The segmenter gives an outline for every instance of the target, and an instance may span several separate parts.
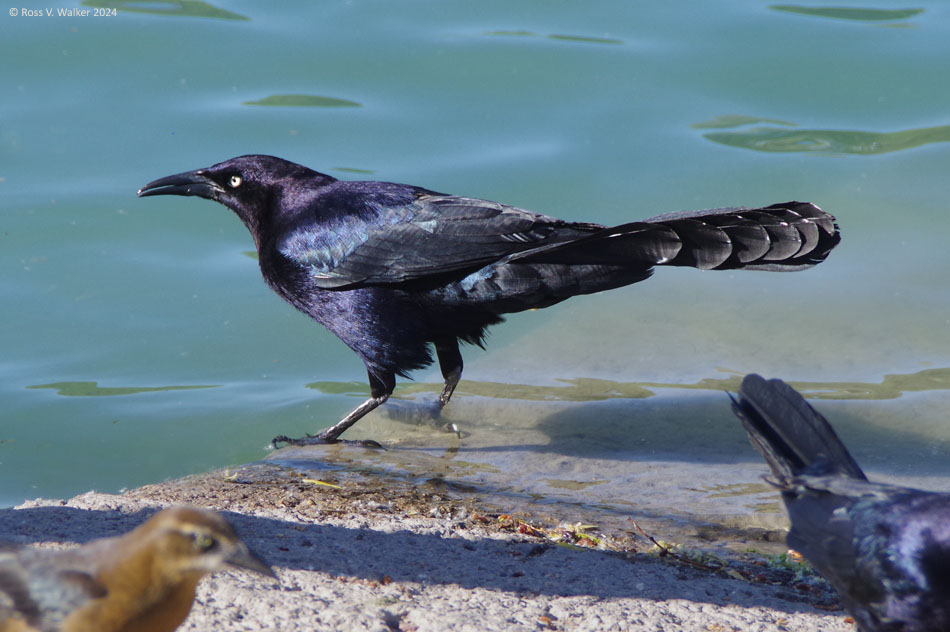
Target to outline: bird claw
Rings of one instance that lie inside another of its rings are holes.
[[[294,439],[284,435],[275,436],[269,446],[275,449],[279,449],[281,443],[288,445],[301,446],[336,443],[333,441],[329,441],[317,435],[317,436],[307,434],[303,437]]]
[[[363,440],[351,440],[329,439],[322,435],[312,435],[308,433],[304,437],[298,438],[291,438],[284,435],[280,435],[273,438],[270,445],[274,449],[279,449],[281,443],[291,446],[329,445],[342,444],[374,449],[385,449],[383,445],[376,441],[371,439]]]

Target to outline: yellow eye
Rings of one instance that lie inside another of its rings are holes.
[[[196,534],[198,533],[192,535],[194,548],[199,551],[206,551],[214,547],[216,541],[212,537],[206,534]]]
[[[230,177],[229,184],[232,188],[238,188],[242,183],[242,179],[239,175],[234,175]]]

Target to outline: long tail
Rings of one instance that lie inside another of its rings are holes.
[[[795,270],[807,268],[823,261],[840,240],[835,218],[812,203],[789,202],[756,209],[730,208],[665,214],[642,221],[603,229],[581,239],[540,248],[510,257],[510,261],[526,263],[583,264],[626,264],[687,266],[703,269],[736,269]]]
[[[826,419],[811,407],[797,391],[779,379],[766,380],[756,373],[745,376],[738,393],[738,399],[733,399],[733,410],[741,420],[753,446],[762,454],[781,485],[786,486],[790,479],[808,470],[809,474],[838,474],[866,481],[866,477]]]

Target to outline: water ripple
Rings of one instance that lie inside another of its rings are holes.
[[[497,30],[484,33],[489,36],[522,37],[536,37],[564,41],[580,43],[616,45],[625,43],[623,41],[615,38],[586,36],[566,34],[541,34],[525,30]]]
[[[807,153],[811,152],[866,155],[875,155],[916,148],[923,145],[950,141],[950,125],[910,129],[891,132],[875,132],[855,130],[811,129],[787,129],[797,124],[777,120],[733,115],[727,115],[690,126],[696,129],[720,129],[764,122],[770,122],[771,126],[762,125],[739,131],[709,132],[703,136],[710,141],[733,147],[773,153]],[[779,124],[786,127],[774,127]]]
[[[362,104],[349,100],[340,98],[323,96],[302,94],[280,94],[268,96],[262,99],[251,101],[244,101],[242,105],[261,106],[298,107],[327,107],[331,108],[342,107],[362,107]]]
[[[153,387],[100,387],[96,381],[76,381],[74,382],[60,382],[27,386],[28,389],[55,389],[58,395],[65,396],[113,396],[162,391],[188,390],[215,388],[219,385],[188,385]]]
[[[770,8],[774,10],[816,17],[856,21],[871,22],[889,21],[910,19],[924,12],[923,8],[897,9],[881,9],[854,7],[841,7],[837,6],[821,7],[794,5],[771,5]]]
[[[693,384],[646,382],[618,382],[610,380],[587,378],[561,379],[565,386],[510,384],[485,381],[462,380],[455,391],[456,395],[476,396],[503,399],[535,401],[599,401],[611,399],[640,399],[656,395],[652,389],[682,389],[736,392],[743,376],[738,373],[725,378],[705,378]],[[923,370],[913,374],[887,374],[880,383],[842,381],[832,382],[814,382],[792,381],[787,382],[809,398],[851,400],[857,399],[876,400],[896,399],[905,393],[936,390],[950,390],[950,367]],[[368,386],[363,382],[323,382],[309,383],[307,387],[326,394],[339,395],[368,396]],[[423,393],[440,393],[442,388],[442,383],[411,383],[397,385],[394,395],[396,399]]]

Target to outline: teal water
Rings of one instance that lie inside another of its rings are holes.
[[[759,464],[727,412],[722,380],[752,370],[806,384],[870,471],[947,488],[950,445],[950,255],[948,231],[950,9],[942,2],[776,5],[763,2],[286,2],[267,9],[258,2],[84,2],[69,8],[111,8],[101,16],[1,15],[0,131],[0,507],[38,496],[63,497],[91,489],[108,491],[262,458],[273,434],[294,435],[328,426],[362,400],[363,365],[340,342],[281,302],[261,281],[246,230],[231,212],[210,202],[183,198],[136,199],[135,191],[150,180],[246,153],[272,153],[342,178],[379,178],[492,199],[570,219],[618,223],[679,209],[811,200],[838,216],[844,240],[824,265],[790,275],[662,270],[643,284],[512,317],[492,332],[487,351],[465,349],[466,379],[445,415],[462,428],[491,428],[491,442],[479,441],[461,458],[476,462],[490,448],[495,467],[520,471],[512,485],[532,494],[539,480],[639,480],[619,473],[631,460],[678,465],[663,470],[674,483],[691,462],[722,466],[726,482],[733,463]],[[352,436],[377,436],[396,448],[424,445],[428,433],[377,414]],[[523,476],[553,453],[572,474]],[[404,397],[426,399],[439,372],[427,369]],[[577,425],[587,428],[585,448],[566,438]],[[594,459],[602,471],[564,465]]]

